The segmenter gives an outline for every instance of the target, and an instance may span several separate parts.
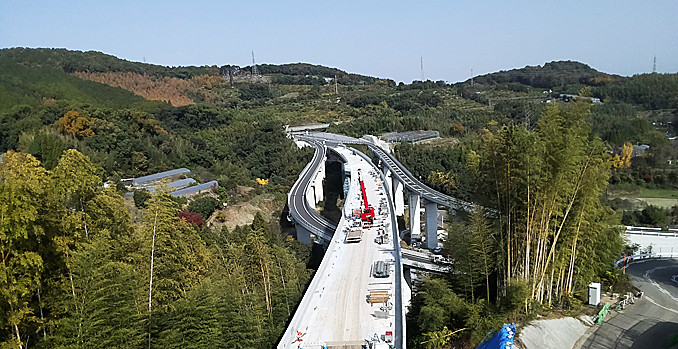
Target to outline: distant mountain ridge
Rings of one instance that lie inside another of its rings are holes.
[[[518,83],[538,88],[550,88],[572,84],[599,85],[603,83],[612,81],[613,78],[619,76],[603,73],[598,71],[585,64],[574,61],[553,61],[540,66],[526,66],[522,68],[501,71],[474,77],[474,83],[485,84],[490,85],[495,84]],[[469,83],[470,79],[465,82]]]
[[[39,67],[48,66],[60,69],[67,73],[85,72],[92,73],[134,73],[159,77],[165,77],[187,79],[202,75],[220,76],[225,66],[242,73],[251,73],[252,66],[240,67],[226,64],[220,67],[216,65],[207,66],[183,66],[171,67],[146,63],[130,61],[97,51],[79,51],[60,48],[17,48],[0,49],[0,58],[7,58],[17,63],[31,67]],[[326,83],[325,78],[336,78],[340,84],[370,84],[386,80],[368,76],[348,73],[339,69],[305,63],[290,63],[281,65],[265,64],[257,65],[258,73],[270,75],[285,75],[305,77],[310,76],[320,78],[319,82]],[[287,83],[299,82],[304,80],[296,79]],[[287,79],[280,82],[285,83]]]

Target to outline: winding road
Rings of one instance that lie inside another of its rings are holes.
[[[644,293],[641,299],[637,300],[635,305],[631,305],[623,311],[605,320],[601,326],[592,327],[582,339],[582,345],[575,348],[596,349],[625,348],[658,348],[674,348],[678,346],[666,346],[667,340],[674,334],[678,334],[678,280],[678,261],[667,259],[662,260],[646,260],[633,263],[627,268],[627,272],[636,287],[640,288]]]

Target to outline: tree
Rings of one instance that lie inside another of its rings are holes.
[[[87,215],[85,211],[85,203],[93,198],[97,189],[101,187],[101,179],[99,172],[91,162],[89,158],[74,149],[69,149],[64,152],[54,170],[52,177],[52,190],[54,190],[54,195],[59,201],[64,212],[64,218],[61,223],[66,225],[64,230],[73,232],[80,231],[85,238],[89,236],[87,221]]]
[[[1,306],[0,323],[7,332],[5,346],[23,348],[25,331],[28,325],[38,321],[30,304],[31,299],[40,286],[40,278],[43,268],[43,260],[38,251],[38,247],[45,234],[41,221],[46,214],[44,208],[47,173],[40,165],[39,161],[31,155],[10,151],[5,154],[0,167],[0,289]]]
[[[55,331],[49,340],[52,346],[83,348],[140,347],[143,343],[145,331],[142,317],[139,316],[136,304],[136,279],[133,267],[126,263],[115,261],[112,240],[105,231],[97,235],[89,242],[83,244],[79,250],[75,252],[71,269],[75,279],[74,288],[77,298],[64,294],[60,297],[54,310],[60,313],[65,311],[56,322]]]
[[[631,168],[631,161],[633,149],[633,145],[629,142],[623,143],[622,149],[621,156],[616,153],[612,159],[612,167],[617,168]]]
[[[140,208],[145,208],[147,204],[147,201],[152,197],[151,193],[146,190],[140,189],[142,190],[135,190],[133,196],[135,207]]]
[[[214,198],[209,196],[205,196],[194,200],[189,204],[188,209],[189,211],[201,214],[204,217],[210,217],[213,212],[215,211],[219,204],[218,200]]]
[[[188,223],[195,224],[200,228],[202,228],[203,224],[203,216],[199,213],[191,212],[187,210],[182,210],[178,215],[179,218],[184,220]]]
[[[522,126],[508,126],[496,133],[485,134],[481,167],[487,181],[482,187],[493,189],[486,195],[496,198],[494,206],[500,210],[501,231],[498,235],[501,283],[506,286],[516,278],[531,283],[530,299],[550,304],[570,296],[576,287],[582,287],[593,279],[596,273],[602,272],[597,265],[611,265],[615,253],[619,254],[623,247],[621,240],[610,227],[616,225],[611,212],[603,207],[598,199],[607,184],[610,161],[602,142],[590,136],[589,104],[579,102],[562,108],[555,103],[547,107],[535,130],[529,131]],[[592,254],[604,259],[597,263],[585,262]]]
[[[59,121],[59,130],[65,133],[74,135],[80,137],[88,137],[96,135],[92,129],[93,121],[87,117],[81,116],[80,112],[76,111],[68,111]]]
[[[486,293],[486,301],[490,303],[490,275],[494,272],[495,267],[496,244],[490,226],[486,218],[486,212],[484,207],[476,205],[471,216],[470,230],[471,232],[471,247],[473,259],[473,263],[479,270],[479,274],[485,279]]]

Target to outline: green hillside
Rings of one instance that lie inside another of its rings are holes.
[[[13,106],[22,104],[33,105],[41,104],[46,100],[63,100],[115,108],[127,107],[144,102],[142,98],[122,89],[81,79],[66,73],[59,69],[48,65],[39,66],[35,65],[26,65],[16,61],[10,57],[0,55],[0,111],[9,109]]]
[[[555,61],[547,63],[542,66],[527,66],[523,68],[515,69],[487,74],[474,77],[474,82],[481,84],[495,84],[518,83],[539,88],[550,88],[559,87],[571,84],[587,84],[591,82],[597,77],[608,76],[598,71],[583,63],[571,61]],[[464,83],[470,83],[469,79]]]
[[[5,57],[14,62],[33,67],[39,67],[48,66],[57,68],[67,73],[82,72],[104,73],[109,72],[131,72],[156,76],[186,78],[204,74],[219,75],[219,69],[215,66],[193,67],[169,67],[138,62],[133,62],[118,58],[114,56],[95,51],[82,52],[64,49],[44,48],[11,48],[7,49],[0,49],[0,57]]]

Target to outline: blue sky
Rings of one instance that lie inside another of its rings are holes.
[[[455,82],[468,79],[472,68],[476,75],[557,60],[578,60],[604,72],[627,75],[652,71],[652,57],[657,56],[657,72],[678,72],[678,1],[397,1],[240,1],[99,1],[64,1],[0,0],[0,47],[52,47],[101,51],[125,59],[167,65],[250,65],[253,49],[258,63],[282,63],[305,62],[335,67],[351,72],[408,82],[420,79],[420,57],[423,57],[425,79]]]

